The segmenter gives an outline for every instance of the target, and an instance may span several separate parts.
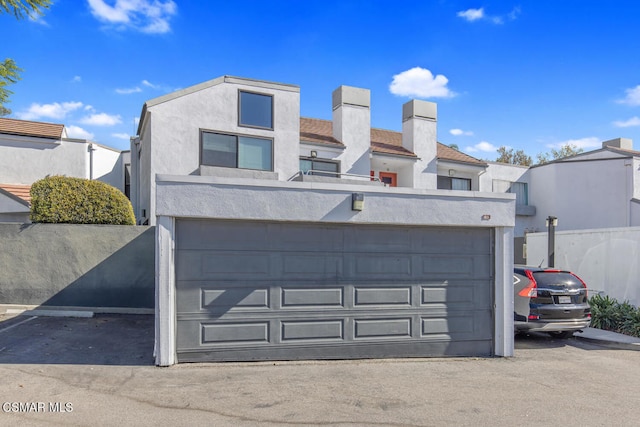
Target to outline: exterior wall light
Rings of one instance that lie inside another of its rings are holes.
[[[355,211],[362,211],[364,207],[364,194],[362,193],[352,193],[352,210]]]
[[[449,176],[454,176],[456,173],[457,172],[453,169],[450,169],[448,170]]]
[[[317,151],[315,150],[311,150],[310,155],[311,158],[317,158]]]

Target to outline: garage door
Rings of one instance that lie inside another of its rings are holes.
[[[177,219],[176,226],[177,348],[179,361],[226,361],[451,356],[487,356],[493,353],[492,233],[491,229],[305,224]]]

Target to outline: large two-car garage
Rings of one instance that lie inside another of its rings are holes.
[[[464,356],[509,356],[513,354],[512,294],[512,241],[515,204],[512,195],[464,194],[351,186],[319,183],[234,180],[215,177],[157,177],[156,314],[156,364],[164,366],[180,362]],[[360,211],[351,209],[352,192],[364,189],[365,207]]]
[[[262,222],[178,219],[176,223],[176,263],[177,345],[178,361],[271,360],[382,357],[405,357],[459,355],[488,356],[493,354],[493,295],[492,291],[493,239],[492,229]]]

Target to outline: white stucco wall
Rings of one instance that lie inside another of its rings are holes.
[[[437,189],[437,120],[431,119],[412,117],[402,123],[402,130],[403,146],[416,154],[418,158],[414,164],[413,171],[412,183],[411,187],[425,189]]]
[[[30,184],[49,175],[65,175],[75,177],[87,178],[88,154],[86,141],[80,142],[65,140],[54,140],[7,135],[0,135],[0,182],[10,184]]]
[[[140,138],[142,143],[140,207],[139,211],[145,209],[150,219],[150,225],[154,225],[155,183],[155,174],[199,175],[200,159],[200,134],[201,130],[267,138],[273,139],[273,167],[280,180],[287,180],[299,170],[299,89],[294,86],[242,79],[225,77],[208,82],[148,102],[147,116],[142,118],[143,122]],[[273,110],[274,129],[270,130],[238,126],[238,104],[239,90],[244,90],[273,95]],[[144,181],[150,179],[149,183]]]
[[[532,183],[530,171],[530,168],[525,166],[513,165],[495,162],[487,162],[488,166],[485,172],[479,176],[479,191],[488,192],[495,192],[498,190],[494,186],[494,180],[526,183],[529,191],[528,204],[530,206],[537,207],[535,202],[532,198],[532,187],[538,183]],[[534,227],[535,217],[529,216],[517,215],[514,231],[515,237],[522,237],[530,229]]]
[[[628,300],[633,305],[640,307],[640,227],[623,227],[625,228],[597,229],[557,232],[555,238],[555,267],[572,271],[583,279],[592,293],[601,292],[620,301]],[[536,233],[527,235],[527,263],[531,265],[538,265],[544,260],[543,266],[547,266],[548,237],[547,233]]]
[[[59,140],[6,135],[0,135],[0,183],[15,184],[30,184],[49,175],[61,175],[87,179],[91,178],[91,169],[93,169],[93,178],[107,183],[123,191],[124,187],[124,176],[120,151],[85,140],[64,138]],[[91,162],[90,147],[93,147],[93,168]]]
[[[93,149],[93,167],[91,178],[99,180],[115,187],[124,192],[124,167],[122,155],[120,151],[94,143],[90,143]]]
[[[619,159],[552,163],[530,169],[530,180],[533,184],[529,187],[530,203],[536,206],[537,213],[532,222],[531,227],[538,232],[545,231],[545,219],[550,215],[558,217],[558,231],[597,228],[622,227],[629,225],[631,217],[630,201],[633,196],[633,175],[631,165],[625,166],[629,159]]]

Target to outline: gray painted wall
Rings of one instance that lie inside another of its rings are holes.
[[[86,307],[154,308],[154,227],[93,225],[45,224],[0,224],[0,304],[7,304]]]

